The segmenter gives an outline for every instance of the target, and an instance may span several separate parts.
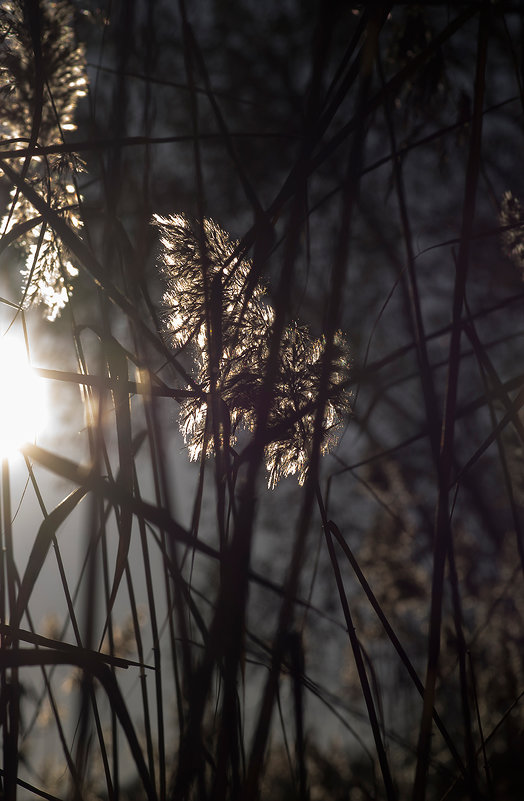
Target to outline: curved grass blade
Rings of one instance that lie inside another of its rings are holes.
[[[27,607],[31,594],[57,530],[73,511],[88,491],[87,487],[81,486],[74,490],[45,518],[40,527],[30,554],[21,584],[11,625],[13,629],[17,628]]]
[[[131,419],[128,388],[128,365],[125,352],[113,337],[105,341],[107,361],[111,378],[111,382],[116,422],[119,463],[119,469],[118,482],[127,494],[132,495],[134,457],[132,443]],[[132,524],[132,511],[128,504],[124,503],[120,505],[120,514],[118,518],[118,525],[119,541],[112,587],[107,608],[107,614],[111,613],[119,586],[124,573],[130,545]]]
[[[85,652],[77,652],[77,650],[47,651],[32,649],[12,649],[0,651],[0,669],[16,667],[26,667],[48,665],[74,665],[96,678],[101,683],[126,735],[132,756],[144,788],[148,801],[156,801],[157,796],[147,768],[139,741],[131,720],[128,709],[115,677],[109,668],[91,655]]]

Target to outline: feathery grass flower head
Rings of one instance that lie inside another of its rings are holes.
[[[504,252],[513,262],[518,267],[524,271],[524,210],[519,199],[514,196],[511,191],[506,191],[503,196],[500,214],[500,223],[503,227],[512,226],[502,232],[502,240]]]
[[[253,317],[265,314],[259,305],[265,290],[258,284],[245,310],[244,305],[245,289],[251,267],[250,261],[234,256],[238,243],[230,240],[227,234],[211,219],[205,219],[200,231],[196,223],[191,223],[183,214],[166,216],[154,215],[153,223],[160,231],[162,248],[161,265],[167,288],[164,297],[164,303],[168,311],[168,329],[174,345],[182,347],[195,338],[202,344],[206,338],[206,310],[213,304],[220,308],[212,310],[220,317],[222,344],[225,349],[231,346],[232,339],[237,339],[242,332],[248,331],[254,322]]]
[[[38,19],[27,19],[22,0],[13,0],[3,3],[0,12],[0,51],[1,55],[0,78],[2,95],[9,101],[9,114],[2,119],[0,126],[1,134],[15,139],[28,137],[32,127],[35,110],[35,56],[31,30],[32,25],[40,40],[42,77],[44,84],[44,95],[42,103],[38,140],[40,145],[48,145],[60,142],[59,130],[75,130],[74,115],[78,99],[85,96],[87,84],[85,50],[84,45],[76,44],[73,27],[73,8],[69,0],[40,0]]]
[[[166,310],[167,330],[175,346],[193,345],[195,380],[206,395],[189,397],[181,405],[180,424],[190,459],[197,460],[205,450],[207,457],[214,452],[214,440],[212,435],[210,393],[215,390],[219,399],[222,419],[227,419],[228,445],[234,445],[239,428],[255,430],[264,383],[272,329],[275,316],[261,282],[250,282],[251,261],[235,257],[238,245],[212,220],[206,219],[200,229],[181,214],[164,217],[155,215],[152,222],[160,229],[162,249],[161,267],[167,286],[163,299]],[[337,442],[337,430],[349,408],[349,397],[344,388],[348,373],[347,346],[341,334],[337,335],[329,384],[323,394],[320,387],[325,348],[322,340],[313,339],[305,327],[293,323],[285,329],[280,344],[277,372],[268,418],[268,442],[265,448],[266,467],[269,474],[268,486],[273,489],[281,477],[296,475],[301,485],[306,477],[314,432],[318,399],[322,394],[324,402],[321,451],[326,452]]]
[[[321,394],[321,385],[325,345],[322,339],[313,339],[307,329],[295,323],[284,330],[279,357],[279,370],[270,413],[270,428],[279,434],[265,447],[266,465],[269,475],[268,486],[273,489],[281,477],[296,475],[300,485],[304,483],[308,469],[311,445],[314,435],[318,401]],[[349,396],[345,388],[349,371],[347,344],[339,331],[334,344],[335,352],[329,382],[327,387],[321,427],[321,453],[325,454],[337,443],[340,426],[349,409]]]
[[[38,5],[38,13],[30,19],[21,0],[3,3],[0,12],[0,95],[10,109],[0,123],[0,135],[4,141],[26,145],[34,134],[34,121],[38,121],[37,146],[44,147],[62,143],[64,131],[74,130],[74,113],[79,99],[86,94],[87,82],[85,48],[75,43],[73,27],[73,8],[69,0],[42,0]],[[71,280],[77,272],[59,238],[42,223],[36,210],[17,190],[12,189],[10,207],[2,220],[1,231],[5,234],[21,226],[17,242],[26,255],[26,264],[22,269],[24,300],[26,306],[34,302],[46,305],[48,319],[55,319],[66,303]],[[74,229],[81,226],[73,175],[84,168],[75,154],[49,154],[45,157],[35,152],[25,178]],[[38,36],[40,54],[36,54],[33,36]]]

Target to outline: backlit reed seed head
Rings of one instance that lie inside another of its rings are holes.
[[[166,218],[154,214],[153,223],[160,231],[162,248],[161,265],[167,286],[163,301],[168,311],[168,329],[174,345],[183,346],[195,338],[202,344],[206,337],[206,305],[211,304],[212,284],[214,276],[219,276],[221,285],[219,299],[223,342],[226,346],[231,337],[238,338],[244,330],[253,325],[253,317],[264,314],[264,310],[259,308],[264,291],[260,285],[255,288],[247,308],[244,309],[245,288],[251,267],[250,261],[233,257],[237,243],[231,241],[225,232],[210,219],[205,219],[201,232],[182,215],[173,215]],[[205,244],[206,265],[202,257],[200,242],[202,237]]]
[[[198,460],[205,449],[207,457],[213,453],[214,441],[209,398],[213,378],[220,405],[221,424],[226,425],[229,444],[234,445],[239,428],[254,430],[263,390],[272,329],[275,315],[260,282],[250,282],[251,261],[234,256],[238,246],[213,220],[206,219],[200,229],[181,214],[164,217],[155,214],[152,222],[160,231],[162,248],[160,264],[166,284],[163,300],[166,310],[166,328],[174,346],[192,345],[195,379],[205,394],[205,399],[196,395],[181,403],[180,426],[191,460]],[[266,466],[269,474],[268,485],[272,489],[282,477],[296,475],[302,485],[307,474],[316,418],[325,349],[323,341],[313,339],[305,327],[293,324],[285,329],[281,340],[277,373],[268,420],[268,443],[265,448]],[[321,452],[325,453],[336,444],[342,420],[349,411],[349,395],[344,389],[348,376],[347,344],[341,334],[337,334],[328,385],[323,395],[324,412],[321,424]],[[209,342],[208,331],[219,340],[219,353],[212,352],[217,345]]]
[[[306,328],[294,324],[285,329],[281,343],[278,378],[274,388],[274,396],[269,419],[269,426],[279,432],[279,436],[266,446],[265,455],[269,477],[268,486],[273,489],[281,477],[296,475],[301,486],[306,478],[311,446],[313,440],[317,415],[317,403],[322,394],[321,386],[325,348],[324,342],[319,339],[313,339]],[[336,445],[342,421],[349,411],[349,396],[344,387],[348,377],[349,367],[346,343],[341,333],[337,333],[335,344],[335,352],[329,380],[324,399],[325,403],[321,423],[321,453],[325,454]]]
[[[0,137],[12,145],[26,146],[31,138],[35,114],[41,113],[37,142],[40,147],[63,143],[62,132],[75,129],[74,115],[78,100],[86,94],[87,84],[85,48],[75,43],[73,27],[73,6],[66,0],[41,0],[39,4],[38,29],[41,51],[41,65],[37,67],[30,25],[24,13],[24,4],[19,0],[2,3],[0,11],[0,96],[7,111],[0,122]],[[55,319],[66,303],[71,286],[71,280],[77,272],[59,238],[47,230],[42,231],[41,222],[20,234],[17,241],[26,254],[26,263],[22,271],[25,305],[40,303],[46,306],[48,319]],[[81,228],[73,175],[84,169],[81,161],[72,154],[37,156],[32,157],[26,179],[73,228]],[[10,195],[13,203],[1,222],[1,232],[5,233],[38,217],[38,213],[25,198],[13,190]],[[44,77],[42,103],[38,102],[35,79],[37,72]]]
[[[514,196],[511,191],[506,191],[503,195],[500,214],[500,224],[504,227],[510,226],[512,227],[502,232],[502,241],[504,252],[514,263],[520,270],[524,271],[524,210],[519,199]]]

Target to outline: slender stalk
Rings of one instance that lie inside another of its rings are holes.
[[[366,579],[352,551],[336,525],[332,521],[328,521],[327,526],[346,556],[371,605],[380,621],[389,639],[393,645],[409,674],[421,697],[424,697],[424,687],[414,667],[400,641],[395,633],[378,601]],[[466,770],[461,757],[457,750],[453,740],[436,710],[432,712],[434,721],[442,735],[461,773],[465,776]]]
[[[7,801],[16,801],[19,754],[18,746],[20,713],[20,687],[18,677],[18,668],[13,665],[8,679],[2,670],[2,681],[0,706],[3,712],[3,750],[5,771],[4,782],[4,794]],[[16,566],[14,561],[13,542],[11,522],[11,498],[9,464],[8,458],[3,458],[2,463],[2,518],[3,538],[5,545],[5,559],[4,566],[8,600],[9,616],[13,618],[16,605]],[[18,638],[15,631],[10,647],[14,649],[18,648]]]
[[[475,213],[475,204],[481,153],[482,114],[484,98],[489,19],[487,10],[483,7],[479,18],[474,108],[465,184],[460,250],[457,261],[453,303],[453,321],[449,352],[449,365],[439,464],[439,492],[436,513],[433,569],[427,667],[423,708],[420,727],[417,764],[413,789],[412,801],[423,801],[426,795],[427,773],[429,764],[432,712],[434,705],[440,648],[440,636],[445,564],[451,535],[449,515],[449,491],[451,470],[453,461],[454,429],[456,416],[460,360],[461,320],[469,263],[471,237]]]
[[[397,792],[393,782],[385,748],[382,739],[379,722],[365,667],[361,648],[352,619],[338,561],[334,549],[329,521],[327,519],[323,501],[319,486],[317,485],[316,493],[317,501],[321,515],[328,551],[336,582],[340,600],[346,622],[346,626],[365,703],[381,769],[388,801],[395,801],[397,797]]]

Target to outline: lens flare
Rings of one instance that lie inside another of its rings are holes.
[[[43,381],[30,366],[25,348],[23,344],[11,338],[2,338],[0,342],[0,458],[4,459],[11,456],[26,442],[34,440],[38,433],[42,431],[47,419],[47,406],[46,389]]]

